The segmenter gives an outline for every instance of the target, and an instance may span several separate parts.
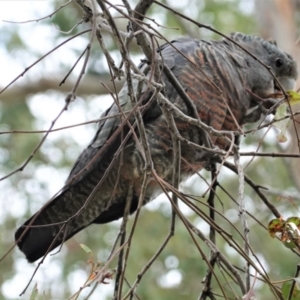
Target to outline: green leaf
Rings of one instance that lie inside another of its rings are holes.
[[[82,249],[87,253],[91,253],[92,255],[92,250],[90,248],[83,244],[79,244]]]
[[[282,233],[283,229],[285,225],[285,221],[279,218],[276,218],[271,220],[268,225],[268,231],[271,236],[272,237],[274,238],[276,233]]]
[[[288,91],[287,92],[288,96],[288,100],[290,104],[290,105],[294,105],[295,104],[300,103],[300,94],[297,92],[290,90]]]
[[[285,282],[282,286],[282,294],[284,299],[288,299],[288,298],[292,284],[292,282]],[[293,289],[292,298],[291,296],[290,300],[299,300],[300,298],[300,292],[296,284]]]
[[[292,223],[296,225],[299,230],[300,228],[300,218],[298,217],[290,217],[285,221],[288,223]]]
[[[288,241],[284,241],[283,244],[286,248],[291,249],[295,248],[296,246],[294,242],[290,240]]]
[[[32,292],[30,296],[30,300],[33,300],[38,299],[36,298],[38,294],[37,284],[36,282],[33,288]]]
[[[294,105],[295,104],[300,103],[300,94],[294,91],[290,90],[288,92],[287,90],[288,100],[289,104],[285,102],[278,107],[276,111],[276,113],[274,117],[274,120],[278,120],[288,115],[287,113],[287,109],[289,105]],[[278,142],[283,143],[287,141],[287,130],[291,121],[289,117],[285,119],[278,122],[274,123],[274,126],[278,128],[280,131],[278,135],[276,137]]]

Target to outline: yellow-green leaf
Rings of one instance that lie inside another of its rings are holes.
[[[294,105],[295,104],[300,103],[300,94],[297,92],[290,90],[288,91],[287,92],[288,96],[288,100],[290,104],[290,105]]]
[[[292,286],[292,282],[284,282],[282,286],[282,294],[284,299],[288,299],[288,295],[289,297],[290,290]],[[296,284],[293,289],[292,293],[292,297],[290,298],[289,299],[291,300],[299,300],[300,298],[300,292]]]
[[[90,248],[83,244],[79,244],[82,249],[87,253],[92,253],[92,250]]]
[[[279,232],[280,234],[283,230],[285,225],[285,221],[279,218],[277,218],[270,221],[268,227],[268,231],[272,238],[273,237],[274,239],[275,234]]]
[[[35,283],[35,284],[32,291],[29,299],[32,300],[33,300],[37,299],[38,291],[37,287],[37,283]]]
[[[293,223],[298,227],[296,228],[300,229],[300,218],[298,217],[290,217],[285,221],[288,223]]]

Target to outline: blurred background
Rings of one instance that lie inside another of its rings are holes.
[[[72,88],[82,67],[82,59],[63,85],[58,86],[79,57],[89,41],[89,33],[77,37],[51,53],[29,70],[0,95],[0,178],[5,176],[19,167],[27,160],[43,136],[43,133],[20,133],[11,131],[47,130],[64,105],[65,96]],[[81,151],[88,145],[98,126],[94,123],[52,132],[24,170],[0,181],[0,259],[14,244],[14,232],[22,223],[56,193],[63,185],[72,165]],[[56,46],[80,31],[90,28],[87,23],[72,29],[82,18],[82,10],[75,3],[71,3],[50,17],[44,19],[66,2],[63,1],[1,1],[0,8],[0,90],[20,75],[28,67]],[[13,249],[0,263],[0,299],[28,299],[35,283],[39,291],[36,299],[67,299],[81,287],[89,275],[88,255],[78,244],[83,243],[92,250],[96,260],[105,262],[119,229],[120,221],[108,225],[92,226],[78,234],[64,245],[58,254],[48,257],[38,271],[25,295],[19,297],[32,275],[37,264],[28,264],[19,250]],[[276,40],[279,47],[292,55],[300,63],[299,46],[300,0],[196,0],[166,1],[161,2],[202,23],[209,25],[225,34],[238,31]],[[206,273],[207,267],[183,225],[178,221],[175,235],[144,277],[137,291],[139,299],[163,300],[172,299],[197,299],[201,290],[201,282]],[[257,183],[270,188],[265,194],[285,218],[299,215],[298,207],[300,182],[300,173],[299,159],[257,158],[244,170],[246,174]],[[112,102],[100,82],[112,87],[109,71],[104,56],[95,42],[88,64],[87,70],[78,90],[76,99],[56,122],[55,129],[97,119]],[[170,204],[165,197],[161,196],[143,209],[133,241],[126,276],[127,280],[133,283],[137,275],[161,244],[168,232],[171,212]],[[275,239],[271,238],[265,228],[249,217],[251,247],[273,281],[293,277],[299,258]],[[204,28],[199,28],[168,11],[154,4],[148,14],[159,26],[145,19],[170,40],[179,36],[189,36],[201,39],[220,39],[217,35]],[[276,141],[274,129],[270,129],[262,142],[265,131],[260,131],[243,139],[241,149],[247,151],[255,151],[261,141],[261,152],[300,153],[295,127],[290,130],[287,144],[280,144]],[[246,190],[246,207],[265,227],[274,216],[247,185]],[[241,226],[238,214],[238,206],[219,188],[217,206],[218,210],[240,230]],[[219,177],[219,183],[237,199],[238,191],[238,177],[225,170]],[[180,187],[184,192],[198,196],[207,189],[207,185],[197,177],[192,177]],[[237,253],[220,239],[217,245],[233,264],[243,268],[243,263]],[[114,285],[112,280],[109,284],[99,286],[89,299],[111,299]],[[209,225],[182,204],[182,210],[196,226],[207,234]],[[115,41],[110,34],[104,33],[105,40],[113,57],[118,65],[120,58]],[[255,287],[260,299],[274,299],[268,287],[257,281]],[[131,51],[132,59],[138,62],[143,56],[134,42]],[[219,217],[220,225],[234,236],[238,234],[228,222]],[[128,20],[118,17],[116,21],[121,30],[126,31]],[[199,241],[204,252],[208,254],[209,250]],[[112,4],[122,4],[121,1],[111,0]],[[23,22],[41,18],[39,22]],[[242,162],[246,165],[250,158],[244,158]],[[89,294],[88,288],[79,298]],[[209,173],[202,172],[203,176],[209,178]],[[130,0],[133,8],[137,1]],[[118,88],[123,86],[120,80]],[[117,264],[114,260],[112,268]],[[289,199],[282,197],[288,195]]]

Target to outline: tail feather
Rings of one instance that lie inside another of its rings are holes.
[[[59,214],[55,213],[60,208],[60,204],[65,201],[65,192],[63,192],[46,205],[43,209],[35,214],[30,218],[21,226],[17,230],[15,233],[15,239],[19,248],[25,255],[29,262],[34,262],[50,251],[57,247],[87,226],[77,227],[65,225],[62,222],[66,220],[66,215],[63,213]]]
[[[22,225],[15,233],[15,239],[19,248],[25,255],[29,262],[34,262],[69,239],[78,232],[90,225],[92,223],[99,223],[101,224],[113,221],[123,217],[128,187],[127,180],[122,174],[118,176],[120,161],[116,160],[112,168],[107,175],[105,170],[112,160],[116,151],[121,143],[121,139],[119,136],[110,146],[109,151],[104,152],[100,158],[90,167],[85,169],[99,150],[89,146],[81,155],[71,171],[69,178],[72,182],[64,187],[62,192]],[[138,197],[133,197],[130,212],[131,214],[136,210],[138,202]],[[133,151],[134,147],[133,142],[130,147],[127,146],[124,156],[129,157]],[[99,187],[97,187],[103,175],[106,174],[105,179]],[[123,167],[124,173],[126,173],[128,168]],[[73,176],[78,176],[78,178],[72,181]],[[116,181],[118,182],[117,189],[115,189]],[[128,157],[127,165],[131,161]],[[122,161],[124,166],[126,161]]]
[[[15,235],[15,239],[20,250],[24,253],[26,257],[29,262],[33,262],[37,260],[46,254],[48,250],[50,251],[59,245],[61,242],[59,238],[53,243],[54,239],[52,232],[51,226],[47,227],[40,227],[28,228],[28,227],[34,216],[28,220],[16,231]],[[40,225],[34,222],[30,225],[36,226]],[[51,246],[52,243],[54,244]]]
[[[69,239],[78,232],[86,227],[86,226],[74,229],[73,227],[69,230],[68,226],[63,226],[63,224],[57,225],[52,225],[49,222],[49,226],[45,226],[45,224],[40,216],[37,217],[36,214],[29,219],[20,227],[18,229],[15,234],[15,239],[20,250],[24,253],[26,257],[29,262],[33,262],[37,260]],[[33,220],[36,217],[37,220]]]
[[[108,209],[104,211],[88,225],[84,225],[80,227],[76,226],[73,226],[76,219],[68,225],[63,228],[63,224],[55,225],[55,222],[60,222],[54,218],[52,221],[45,223],[45,216],[47,213],[47,209],[58,203],[60,196],[58,196],[58,199],[54,199],[40,214],[39,216],[34,215],[29,219],[20,227],[18,229],[15,234],[15,239],[20,250],[25,254],[26,258],[29,262],[33,262],[39,259],[52,250],[59,246],[80,231],[88,226],[92,223],[103,224],[116,220],[124,216],[125,203],[124,199],[118,199],[119,201],[111,205]],[[137,209],[138,201],[138,197],[133,197],[129,213],[131,214]],[[53,223],[53,225],[49,225],[49,224]],[[48,224],[49,226],[44,226]]]

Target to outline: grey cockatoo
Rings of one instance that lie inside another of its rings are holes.
[[[122,120],[117,116],[100,122],[94,139],[78,158],[71,171],[66,184],[60,193],[55,197],[40,211],[28,220],[16,231],[15,238],[19,247],[30,262],[35,261],[92,223],[106,223],[123,217],[125,204],[129,191],[129,187],[132,187],[131,213],[136,210],[144,176],[145,159],[141,149],[132,134],[123,144],[123,139],[130,131],[126,123],[120,131]],[[266,68],[237,45],[227,39],[216,41],[180,38],[158,48],[157,53],[172,72],[194,104],[201,121],[217,130],[238,131],[238,125],[257,121],[278,99],[271,97],[280,91],[278,84]],[[143,122],[154,168],[158,176],[170,183],[172,178],[172,140],[170,130],[156,98],[143,112]],[[236,33],[231,38],[269,67],[285,90],[293,89],[297,76],[297,66],[292,57],[279,49],[276,44],[257,37]],[[184,142],[181,146],[181,177],[190,175],[202,168],[206,158],[201,151]],[[185,114],[193,118],[191,110],[184,102],[166,76],[162,73],[162,78],[165,85],[165,97]],[[194,143],[203,145],[203,138],[196,127],[175,116],[174,119],[181,136]],[[120,106],[126,111],[132,108],[126,84],[118,95]],[[159,189],[156,180],[150,177],[143,202],[148,202]],[[225,150],[228,145],[223,140],[210,136],[212,145]],[[144,83],[141,104],[146,105],[152,95]],[[114,115],[119,112],[118,106],[114,103],[102,116]],[[152,65],[143,60],[140,67],[143,72]],[[122,150],[119,155],[115,155],[122,144]],[[135,129],[136,137],[139,138],[139,130]],[[108,167],[114,158],[114,162],[108,171]],[[136,79],[133,86],[137,86]]]

